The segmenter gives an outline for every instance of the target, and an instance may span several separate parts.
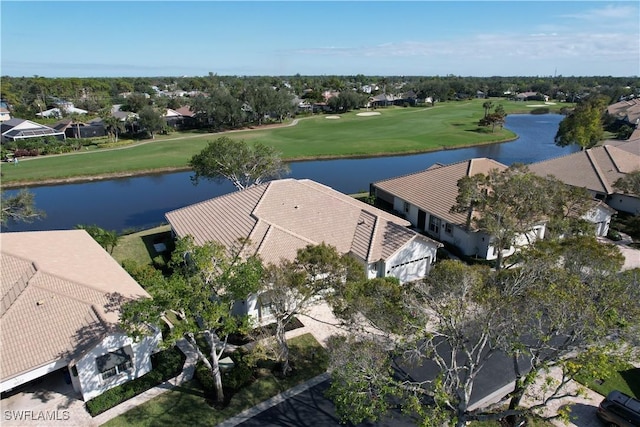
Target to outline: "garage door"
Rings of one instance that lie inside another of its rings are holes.
[[[399,279],[401,283],[403,283],[423,278],[427,274],[430,263],[430,255],[419,259],[413,260],[400,264],[394,265],[387,271],[387,275],[395,277]]]

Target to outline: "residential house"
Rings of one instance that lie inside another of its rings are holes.
[[[69,119],[65,119],[53,125],[54,129],[64,132],[67,138],[88,138],[101,137],[106,135],[106,129],[101,119],[97,119],[87,122],[80,122]]]
[[[36,112],[36,116],[50,118],[59,118],[71,114],[84,115],[88,113],[88,111],[83,109],[77,108],[72,105],[61,108],[57,107],[51,108],[41,112],[37,113]]]
[[[4,392],[57,371],[67,371],[73,388],[86,401],[113,387],[143,375],[151,370],[150,355],[155,351],[162,334],[157,330],[150,336],[136,342],[117,327],[121,304],[126,300],[150,297],[85,230],[58,230],[60,231],[6,232],[0,234],[0,255],[2,302],[0,309],[0,336],[2,344],[0,348],[0,391]]]
[[[384,107],[389,106],[394,104],[398,97],[388,94],[384,93],[369,98],[369,101],[367,107],[373,107],[371,108],[380,107]]]
[[[191,235],[199,245],[212,241],[222,243],[228,248],[238,245],[239,239],[249,239],[243,250],[246,255],[259,255],[264,262],[277,264],[281,259],[294,260],[298,250],[310,245],[324,243],[334,246],[341,254],[349,254],[359,260],[365,268],[369,278],[392,276],[403,282],[419,279],[425,276],[436,258],[436,251],[440,244],[408,228],[410,222],[357,200],[311,180],[282,179],[265,183],[169,212],[165,216],[177,237]],[[239,311],[256,316],[262,322],[266,317],[258,296],[253,296],[237,305]]]
[[[11,119],[11,117],[10,113],[8,109],[3,107],[0,107],[0,122],[4,122]]]
[[[526,92],[522,92],[515,95],[515,100],[518,101],[527,101],[532,100],[548,102],[549,100],[549,96],[544,94],[541,94],[537,92],[528,91]]]
[[[1,132],[1,142],[12,141],[16,141],[22,139],[44,137],[51,136],[60,139],[65,139],[65,133],[44,125],[39,124],[28,120],[16,118],[13,118],[8,120],[1,122],[0,126]]]
[[[612,145],[604,145],[529,165],[529,170],[541,176],[551,175],[569,185],[586,188],[595,199],[603,201],[613,209],[637,215],[640,214],[640,195],[625,193],[615,188],[616,181],[631,172],[640,170],[640,155],[637,148],[640,140],[625,141],[616,146]]]
[[[638,128],[640,123],[640,99],[636,98],[625,100],[612,104],[607,107],[607,113],[618,121],[634,128]]]
[[[467,230],[467,213],[450,213],[451,208],[455,205],[458,192],[457,182],[464,177],[479,174],[487,174],[492,170],[506,170],[507,166],[488,158],[476,158],[448,165],[436,164],[423,171],[377,182],[371,184],[371,194],[376,196],[376,199],[404,216],[419,232],[423,232],[437,240],[454,246],[464,255],[490,260],[497,259],[498,249],[493,244],[491,236],[478,230],[473,225]],[[543,238],[546,228],[544,223],[533,228],[531,238]],[[517,248],[513,247],[503,249],[501,254],[505,257],[513,254]],[[525,244],[527,235],[519,239],[518,244]]]

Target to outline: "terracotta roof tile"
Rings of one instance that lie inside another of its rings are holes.
[[[86,347],[94,344],[116,326],[119,317],[118,308],[124,299],[150,296],[120,267],[116,261],[83,230],[0,233],[0,260],[2,275],[2,306],[0,336],[1,347],[0,376],[5,379],[64,358],[70,360],[82,352]]]
[[[199,244],[209,241],[218,241],[228,247],[240,238],[250,238],[251,248],[267,262],[277,263],[281,258],[294,259],[297,251],[309,244],[325,243],[334,246],[342,253],[351,253],[366,260],[370,248],[378,249],[380,254],[387,253],[397,246],[399,239],[407,242],[417,234],[405,228],[411,224],[405,220],[373,207],[311,180],[282,179],[266,183],[167,213],[166,217],[178,236],[192,235]],[[373,221],[374,216],[377,221],[392,222],[407,232],[392,237],[382,232],[377,238],[371,232],[359,227],[363,217]]]
[[[605,145],[529,165],[531,171],[542,176],[551,175],[567,184],[577,187],[584,187],[592,191],[610,194],[615,192],[613,186],[618,179],[623,177],[628,173],[640,169],[640,156],[612,145]]]
[[[466,222],[466,213],[450,213],[451,207],[455,205],[458,192],[457,181],[466,176],[471,176],[481,173],[486,174],[493,169],[504,170],[508,167],[489,158],[477,158],[447,165],[436,164],[423,171],[373,183],[374,187],[378,188],[395,196],[417,207],[425,212],[429,212],[450,223],[464,226]]]

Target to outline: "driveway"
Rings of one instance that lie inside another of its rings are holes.
[[[33,427],[38,426],[49,427],[57,425],[61,426],[86,427],[96,425],[86,410],[83,402],[70,384],[67,384],[61,371],[56,371],[47,375],[37,382],[22,389],[0,401],[1,415],[0,426],[5,427]]]

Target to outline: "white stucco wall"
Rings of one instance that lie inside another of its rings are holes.
[[[612,213],[609,209],[602,206],[597,206],[587,212],[582,218],[594,224],[596,236],[599,237],[603,237],[608,234]]]
[[[118,333],[107,336],[99,343],[88,351],[73,364],[78,372],[76,377],[70,365],[72,383],[75,390],[81,393],[84,401],[88,401],[109,389],[141,376],[150,371],[152,367],[150,357],[158,349],[158,345],[161,339],[161,333],[158,329],[155,334],[144,338],[135,343],[132,338],[122,333]],[[126,346],[131,346],[133,354],[132,362],[133,366],[130,371],[103,380],[96,363],[96,358]]]
[[[640,215],[640,198],[628,195],[622,194],[613,194],[607,199],[607,204],[616,210],[628,213],[635,215]]]
[[[398,278],[402,283],[420,279],[426,276],[429,272],[431,263],[435,262],[437,246],[420,239],[415,239],[405,245],[385,262],[385,276],[390,276]]]

